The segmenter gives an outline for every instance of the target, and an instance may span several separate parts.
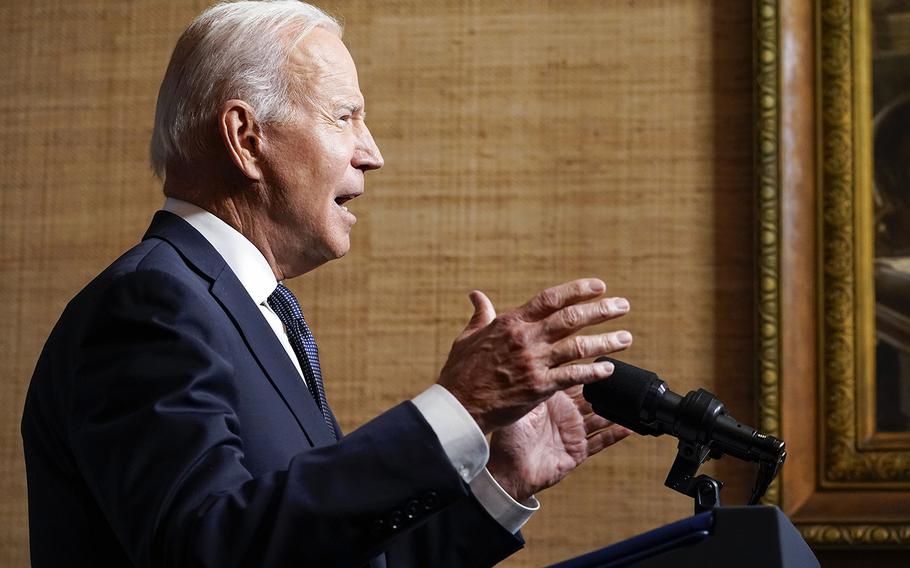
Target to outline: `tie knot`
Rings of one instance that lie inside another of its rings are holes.
[[[267,301],[269,305],[275,312],[283,322],[303,320],[303,315],[300,306],[296,298],[290,290],[282,284],[280,282],[273,292],[272,292]]]

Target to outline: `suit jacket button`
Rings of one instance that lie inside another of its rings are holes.
[[[388,520],[389,526],[393,531],[398,530],[401,526],[403,521],[403,517],[401,512],[396,510],[391,513]]]
[[[386,521],[382,519],[378,519],[373,522],[372,529],[375,532],[383,532],[386,528]]]
[[[412,500],[407,503],[405,510],[405,514],[408,519],[413,519],[417,517],[420,511],[420,503],[416,500]]]
[[[433,509],[436,505],[438,501],[438,497],[436,493],[431,490],[423,495],[422,500],[422,504],[425,510],[429,511]]]

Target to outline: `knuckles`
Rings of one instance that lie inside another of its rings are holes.
[[[587,356],[588,339],[584,336],[575,336],[572,338],[573,354],[575,359],[579,359]]]
[[[516,348],[521,349],[529,347],[533,342],[531,331],[526,326],[513,323],[506,327],[504,331],[505,338],[511,348]]]
[[[565,309],[561,312],[564,325],[568,328],[574,329],[582,325],[582,315],[579,309],[573,306]]]
[[[530,388],[531,394],[536,398],[541,399],[546,397],[552,390],[549,382],[541,379],[542,380],[536,380],[531,383]]]
[[[520,325],[523,321],[513,312],[508,312],[496,316],[490,325],[493,329],[501,331]]]
[[[559,369],[561,372],[564,381],[571,383],[576,383],[582,378],[583,370],[581,365],[567,365],[569,366],[560,367]]]
[[[561,305],[561,298],[558,292],[554,289],[546,289],[538,295],[538,301],[542,308],[546,310],[551,311],[558,309]]]

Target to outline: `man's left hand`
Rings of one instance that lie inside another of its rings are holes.
[[[522,501],[539,492],[554,485],[591,456],[628,436],[632,432],[597,415],[582,395],[582,385],[557,392],[516,422],[495,432],[491,441],[490,457],[487,468],[500,485],[517,501]]]

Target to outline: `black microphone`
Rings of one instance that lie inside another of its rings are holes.
[[[719,458],[723,453],[751,462],[776,464],[774,474],[786,455],[784,442],[741,423],[730,417],[725,407],[714,394],[702,389],[681,396],[669,390],[667,384],[654,373],[608,357],[600,357],[596,361],[610,361],[616,367],[611,377],[602,381],[586,385],[583,390],[584,397],[592,406],[595,413],[640,434],[656,436],[668,434],[686,442],[710,448],[711,457]]]

